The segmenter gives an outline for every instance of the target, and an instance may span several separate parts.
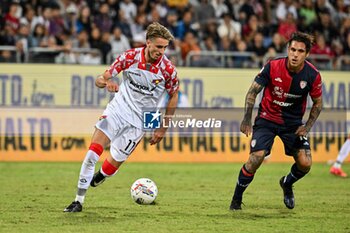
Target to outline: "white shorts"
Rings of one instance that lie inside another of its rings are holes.
[[[113,159],[119,162],[125,161],[136,147],[140,141],[143,137],[145,133],[143,130],[136,127],[132,125],[124,119],[117,113],[109,111],[107,107],[100,119],[96,124],[96,128],[102,131],[111,141],[110,146],[110,152]]]

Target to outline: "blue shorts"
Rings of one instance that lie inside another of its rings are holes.
[[[274,138],[279,135],[284,145],[285,153],[286,155],[293,156],[297,154],[298,150],[303,149],[310,149],[310,145],[308,141],[307,137],[298,136],[295,133],[297,129],[300,125],[289,126],[285,126],[277,124],[262,118],[257,118],[253,127],[253,131],[252,138],[250,145],[250,153],[257,151],[264,150],[267,152],[266,156],[270,154],[272,146],[274,142]]]

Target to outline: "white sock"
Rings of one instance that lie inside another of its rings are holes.
[[[82,196],[76,195],[75,201],[79,201],[82,205],[84,202],[85,196]]]
[[[90,150],[89,150],[86,155],[81,167],[78,184],[78,189],[88,189],[89,186],[91,181],[94,174],[95,169],[95,165],[99,159],[99,157],[94,151]]]
[[[335,167],[336,167],[340,168],[342,163],[343,163],[350,152],[350,139],[347,139],[343,145],[342,146],[340,150],[336,160]]]

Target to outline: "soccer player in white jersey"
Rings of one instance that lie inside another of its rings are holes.
[[[106,88],[111,92],[116,92],[114,97],[107,106],[99,120],[95,125],[96,129],[92,137],[91,144],[81,167],[78,183],[78,187],[75,199],[63,212],[81,212],[87,190],[89,186],[95,187],[102,183],[106,178],[115,175],[122,164],[131,154],[145,134],[143,130],[143,108],[152,109],[156,109],[160,101],[166,93],[170,96],[166,108],[163,121],[169,121],[174,112],[177,105],[179,84],[177,77],[177,72],[174,66],[164,54],[169,42],[174,38],[167,28],[158,23],[154,22],[147,27],[145,47],[132,49],[125,52],[118,57],[115,61],[102,75],[98,76],[95,82],[96,86],[100,88]],[[166,132],[166,128],[161,127],[154,131],[150,140],[150,144],[153,145],[161,141]],[[99,170],[94,175],[95,165],[103,151],[110,144],[110,153]],[[120,85],[111,80],[116,76],[123,70],[122,81]]]
[[[346,178],[348,175],[342,170],[341,166],[349,154],[350,152],[350,136],[349,134],[349,138],[345,141],[340,150],[337,157],[336,161],[332,166],[330,169],[330,173],[336,176],[342,177]]]

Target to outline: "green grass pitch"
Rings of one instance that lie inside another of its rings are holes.
[[[228,210],[234,187],[241,164],[232,163],[228,164],[213,163],[203,164],[125,163],[117,175],[109,179],[99,187],[88,190],[83,212],[79,213],[63,213],[63,209],[74,199],[80,163],[15,163],[1,162],[0,167],[0,232],[149,232],[263,232],[338,232],[350,232],[350,179],[343,179],[329,175],[329,164],[314,164],[310,173],[302,180],[295,184],[296,207],[291,211],[283,205],[282,193],[278,180],[289,171],[291,164],[287,163],[280,164],[266,163],[259,169],[254,180],[245,192],[243,210],[233,212]],[[159,189],[159,194],[155,205],[141,206],[133,202],[130,196],[130,186],[139,177],[148,177],[155,181]],[[350,173],[350,164],[344,164],[343,169]]]

